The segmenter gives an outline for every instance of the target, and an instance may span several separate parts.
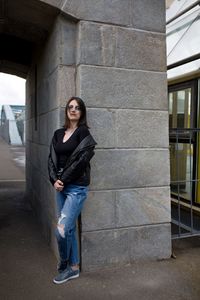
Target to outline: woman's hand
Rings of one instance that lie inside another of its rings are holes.
[[[59,180],[58,180],[54,183],[54,187],[58,192],[59,190],[59,192],[63,190],[64,186],[63,182]]]

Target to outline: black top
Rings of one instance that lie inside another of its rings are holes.
[[[76,129],[66,142],[63,142],[63,140],[65,133],[65,128],[63,128],[56,130],[54,135],[55,135],[56,144],[55,145],[55,151],[57,155],[58,166],[58,169],[63,168],[65,167],[67,159],[73,152],[79,144],[85,137],[89,135],[89,131],[87,127],[83,125]]]

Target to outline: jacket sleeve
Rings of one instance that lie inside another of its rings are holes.
[[[66,184],[70,182],[73,182],[73,180],[78,178],[84,171],[89,163],[91,159],[94,155],[95,154],[94,150],[94,146],[90,148],[86,149],[80,153],[76,160],[68,167],[64,170],[61,176],[60,180]]]
[[[51,153],[52,155],[52,145],[51,143],[50,150],[50,151],[48,159],[48,169],[50,182],[51,182],[53,186],[56,180],[57,180],[56,169],[52,159]]]

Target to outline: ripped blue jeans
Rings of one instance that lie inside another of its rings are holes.
[[[85,200],[86,200],[88,192],[88,187],[70,184],[63,188],[63,192],[57,192],[57,196],[56,198],[57,202],[58,220],[58,224],[56,230],[56,235],[60,257],[60,261],[68,261],[69,265],[74,265],[79,264],[79,259],[77,237],[76,222],[83,206]]]

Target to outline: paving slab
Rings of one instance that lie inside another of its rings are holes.
[[[13,146],[9,144],[7,144],[0,136],[0,181],[24,181],[25,179],[25,147],[23,146]]]

